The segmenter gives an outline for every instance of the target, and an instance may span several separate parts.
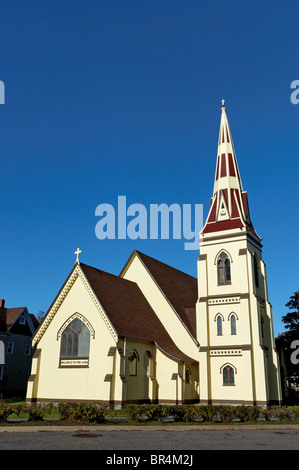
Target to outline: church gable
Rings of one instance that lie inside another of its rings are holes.
[[[85,276],[80,264],[76,263],[73,269],[56,297],[39,327],[33,338],[33,345],[39,343],[51,325],[51,330],[56,328],[56,336],[65,322],[69,322],[72,315],[83,316],[86,309],[96,311],[96,317],[100,317],[106,325],[115,343],[117,340],[117,334],[98,299]],[[85,323],[92,320],[88,319]]]
[[[138,255],[141,259],[166,297],[190,332],[195,338],[196,334],[195,312],[192,314],[192,309],[195,309],[195,305],[198,297],[197,286],[197,279],[187,274],[138,251]]]
[[[120,337],[136,338],[154,343],[167,354],[179,361],[195,362],[192,358],[180,350],[170,336],[136,283],[79,262],[74,268],[53,303],[33,339],[33,344],[40,344],[44,336],[48,336],[47,343],[53,339],[60,340],[65,329],[77,318],[88,328],[92,337],[96,337],[96,325],[98,325],[98,334],[103,335],[103,321],[109,332],[110,344],[107,343],[107,349],[118,342]]]
[[[167,301],[185,327],[193,337],[196,337],[196,325],[195,306],[198,297],[197,286],[197,279],[168,265],[140,252],[135,250],[119,276],[129,279],[131,275],[130,268],[132,262],[135,258],[140,261],[140,265],[146,270],[152,281],[157,287],[163,296]]]
[[[190,357],[196,358],[198,345],[196,338],[196,331],[195,306],[197,299],[197,283],[196,279],[161,262],[139,252],[134,251],[119,276],[137,283],[144,296],[170,336],[178,348]]]

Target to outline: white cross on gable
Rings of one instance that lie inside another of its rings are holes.
[[[76,262],[79,263],[79,254],[83,252],[78,248],[77,247],[77,251],[74,252],[75,256],[76,254],[77,256]]]

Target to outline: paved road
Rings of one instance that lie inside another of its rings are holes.
[[[143,428],[136,429],[127,427],[117,429],[101,427],[73,428],[61,431],[42,428],[33,432],[24,431],[20,432],[16,429],[5,432],[4,427],[0,433],[0,450],[101,450],[114,451],[117,457],[117,451],[130,450],[170,451],[221,450],[299,450],[299,427],[270,427],[257,429],[246,427],[236,429],[228,426],[222,429],[207,427],[203,429],[177,428],[159,428],[147,430]],[[132,455],[138,455],[135,451]]]

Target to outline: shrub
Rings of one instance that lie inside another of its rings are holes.
[[[128,417],[130,421],[136,421],[140,415],[140,411],[141,411],[140,405],[133,404],[129,404],[125,406],[126,412],[127,410]]]
[[[293,405],[295,406],[290,406],[288,407],[288,411],[289,411],[292,418],[292,419],[296,419],[295,420],[299,419],[299,406]]]
[[[12,413],[17,415],[19,416],[21,414],[27,412],[25,411],[26,405],[20,403],[18,404],[14,404],[12,407]]]
[[[42,420],[46,410],[46,405],[42,404],[32,404],[28,405],[25,405],[24,409],[25,413],[28,413],[29,417],[29,421],[38,421]]]
[[[275,418],[281,421],[284,420],[291,420],[295,418],[296,420],[296,410],[293,409],[297,407],[276,406],[269,406],[269,407],[262,409],[261,414],[266,420],[266,421],[270,421],[271,419]],[[297,410],[297,417],[299,417],[299,414]]]
[[[256,421],[261,412],[261,410],[258,406],[240,405],[235,408],[235,417],[240,419],[242,423],[243,422],[247,422]]]
[[[186,412],[186,408],[182,405],[174,405],[168,407],[168,415],[173,417],[176,422],[184,421],[185,416]]]
[[[195,418],[198,412],[197,407],[190,405],[175,405],[171,407],[170,407],[168,411],[168,414],[173,416],[175,421],[178,422],[192,422]]]
[[[280,421],[285,420],[291,420],[293,417],[292,412],[289,408],[284,406],[280,407],[279,408],[278,406],[274,408],[273,413]]]
[[[217,407],[213,405],[201,405],[197,407],[197,415],[204,419],[203,420],[207,422],[211,422],[213,418],[217,413]]]
[[[12,409],[8,404],[4,402],[0,402],[0,423],[5,423],[7,420],[8,416],[12,413]]]
[[[26,415],[29,417],[29,421],[38,421],[43,420],[44,415],[47,413],[51,413],[52,410],[54,405],[53,404],[37,403],[33,403],[31,404],[17,404],[13,405],[11,409],[13,413],[19,416],[20,415]]]
[[[226,423],[231,422],[232,422],[235,417],[236,417],[236,413],[234,407],[232,406],[227,406],[223,405],[225,406],[219,406],[217,412],[220,416],[221,421]]]
[[[164,405],[158,405],[152,404],[154,405],[142,405],[141,409],[143,415],[147,416],[150,421],[162,421],[163,418],[167,416],[168,410],[168,408],[163,406]]]
[[[108,407],[104,405],[98,404],[71,403],[62,403],[58,405],[58,410],[62,421],[76,422],[80,422],[101,423],[105,421],[105,417],[108,411]]]

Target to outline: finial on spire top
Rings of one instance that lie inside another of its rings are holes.
[[[222,102],[222,108],[226,107],[224,106],[225,104],[225,101],[223,98],[221,102]]]
[[[79,263],[79,254],[83,252],[78,248],[76,249],[78,250],[73,253],[76,255],[77,255],[76,263]]]

